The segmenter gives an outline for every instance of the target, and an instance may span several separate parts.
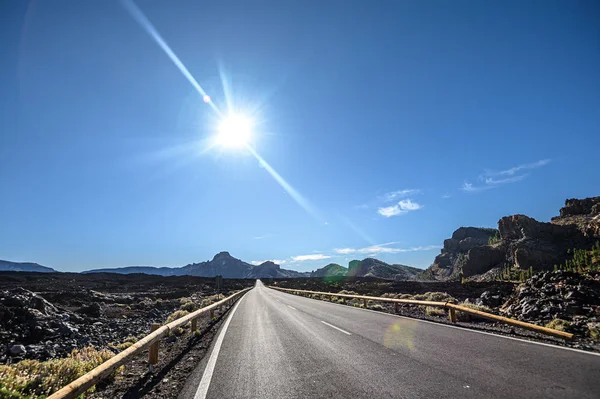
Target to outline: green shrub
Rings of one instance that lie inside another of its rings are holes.
[[[491,313],[491,309],[485,306],[481,306],[466,302],[463,302],[458,304],[459,305],[467,308],[484,312]],[[458,321],[463,321],[467,322],[472,320],[477,317],[476,315],[472,315],[468,313],[459,311],[457,309],[456,314],[456,316]]]
[[[195,311],[198,307],[197,304],[191,301],[187,302],[186,302],[180,306],[180,310],[191,312]]]
[[[588,326],[588,335],[593,339],[597,341],[600,340],[600,323],[589,323]]]
[[[12,365],[0,365],[0,397],[14,399],[25,399],[44,398],[83,375],[114,356],[113,352],[106,350],[99,351],[91,347],[87,347],[80,350],[73,350],[66,358],[54,359],[42,362],[35,360],[25,360]],[[94,392],[93,387],[88,393]],[[121,370],[117,370],[112,376]]]
[[[547,323],[545,327],[561,331],[566,331],[571,327],[571,323],[568,321],[561,319],[556,318],[551,321],[551,322]]]
[[[184,334],[184,329],[182,327],[178,327],[172,331],[175,336],[180,336]]]
[[[128,348],[139,340],[135,337],[131,336],[126,338],[123,342],[115,344],[114,343],[109,345],[109,346],[117,349],[120,351],[122,351]]]
[[[374,304],[369,306],[369,309],[377,311],[385,311],[385,308],[380,304]]]
[[[493,245],[500,241],[499,231],[496,230],[493,236],[490,236],[488,240],[488,245]]]
[[[169,315],[166,321],[166,323],[169,323],[174,321],[180,318],[189,314],[189,312],[185,310],[178,310],[173,313]]]
[[[444,309],[442,308],[441,308],[429,306],[425,307],[425,313],[430,316],[446,316],[446,313]]]

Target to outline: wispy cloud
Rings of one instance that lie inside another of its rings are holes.
[[[451,195],[449,194],[443,194],[441,198],[444,199],[452,198],[451,197]]]
[[[524,179],[529,175],[528,171],[545,166],[552,161],[549,159],[544,159],[536,162],[515,166],[508,169],[498,171],[492,170],[485,170],[483,174],[481,174],[477,180],[481,182],[478,186],[465,181],[460,189],[467,192],[476,192],[483,191],[501,186],[501,185],[508,184],[520,181]]]
[[[395,200],[397,199],[404,198],[421,193],[421,190],[417,189],[403,189],[405,190],[400,190],[389,192],[379,197],[378,198],[378,199],[386,202],[390,202]]]
[[[334,251],[339,254],[348,254],[355,253],[357,250],[353,248],[338,248],[334,250]]]
[[[368,254],[369,256],[373,256],[377,254],[393,254],[410,252],[421,251],[426,251],[443,248],[442,246],[436,245],[422,246],[407,248],[398,248],[388,246],[396,243],[386,243],[382,244],[374,245],[362,248],[338,248],[333,251],[339,254]]]
[[[264,235],[251,237],[255,240],[261,240],[267,238],[273,237],[273,235],[271,234],[268,234]]]
[[[256,261],[251,261],[250,263],[256,266],[268,261],[281,265],[287,263],[287,260],[283,260],[274,259],[270,260]]]
[[[396,205],[385,207],[381,207],[378,209],[378,213],[383,216],[387,218],[404,214],[409,213],[407,212],[418,210],[423,208],[423,206],[415,202],[410,199],[400,200]]]
[[[331,256],[323,254],[310,254],[308,255],[304,255],[294,256],[290,259],[295,262],[311,261],[322,260],[331,258]]]
[[[536,162],[525,164],[520,165],[504,170],[500,171],[486,170],[484,175],[489,176],[512,176],[525,170],[529,170],[538,168],[546,165],[552,161],[549,159],[544,159]]]

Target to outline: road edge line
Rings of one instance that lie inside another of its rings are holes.
[[[233,317],[238,307],[244,298],[245,294],[235,305],[226,321],[225,322],[216,341],[203,373],[202,377],[195,395],[194,394],[194,399],[205,399],[208,391],[220,350],[226,332]]]
[[[533,344],[558,349],[566,350],[589,355],[600,356],[600,353],[574,348],[530,340],[493,333],[485,331],[481,331],[465,327],[445,324],[428,320],[410,317],[384,312],[376,311],[369,309],[360,308],[312,298],[305,297],[289,293],[273,290],[280,293],[303,298],[317,301],[347,308],[376,313],[377,314],[391,316],[408,320],[432,324],[438,326],[462,330],[463,331],[482,334],[500,338],[508,339],[525,343]]]

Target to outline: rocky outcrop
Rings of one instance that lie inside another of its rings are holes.
[[[570,258],[569,250],[575,248],[590,248],[594,242],[587,237],[574,224],[559,224],[539,222],[532,218],[522,215],[515,215],[501,218],[498,224],[502,243],[506,249],[505,263],[519,269],[548,270]]]
[[[565,205],[560,211],[560,216],[553,218],[550,223],[541,222],[522,214],[503,217],[498,221],[498,230],[490,229],[467,228],[463,227],[454,232],[452,238],[445,240],[441,254],[436,257],[433,264],[418,277],[425,279],[444,280],[452,280],[464,277],[494,278],[502,268],[507,266],[522,270],[532,269],[536,271],[552,270],[554,266],[562,264],[573,256],[570,250],[577,249],[590,249],[600,237],[600,197],[566,200]]]
[[[451,238],[445,240],[440,254],[435,259],[433,264],[423,273],[419,277],[424,279],[443,280],[453,280],[458,279],[462,276],[463,270],[468,259],[468,254],[471,250],[488,244],[490,238],[499,233],[496,229],[469,227],[461,227],[454,232]],[[478,272],[482,269],[480,265],[481,260],[485,260],[486,265],[492,260],[496,260],[497,254],[494,252],[490,254],[482,253],[478,253],[476,257],[476,261],[471,261],[467,267],[468,271],[473,270],[473,273]]]
[[[349,269],[338,264],[332,263],[314,271],[310,273],[310,277],[342,277],[346,275]]]
[[[589,329],[596,325],[600,318],[600,273],[593,273],[588,275],[557,270],[559,271],[545,272],[534,275],[516,289],[515,294],[503,305],[503,312],[507,315],[516,319],[543,325],[555,319],[564,320],[568,322],[566,329],[580,335],[585,335],[589,333]]]
[[[600,197],[593,197],[580,200],[578,199],[569,199],[565,201],[565,206],[560,209],[560,216],[552,218],[551,223],[561,225],[574,225],[585,236],[594,239],[600,239]]]
[[[372,258],[367,258],[361,261],[359,260],[354,260],[350,262],[347,274],[350,277],[372,277],[384,279],[399,280],[414,280],[418,274],[424,270],[408,266],[396,264],[391,265],[379,260]]]

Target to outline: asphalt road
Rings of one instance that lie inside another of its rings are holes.
[[[207,355],[187,382],[179,398],[460,398],[600,398],[600,356],[431,323],[296,296],[272,290],[257,282],[256,288],[250,291],[234,306]]]

